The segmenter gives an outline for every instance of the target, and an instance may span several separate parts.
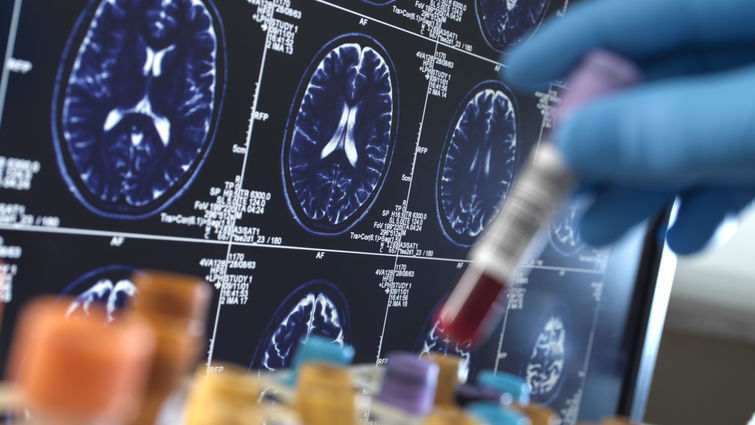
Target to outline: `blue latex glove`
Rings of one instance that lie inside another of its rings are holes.
[[[645,73],[646,83],[590,103],[572,115],[557,132],[555,137],[567,160],[595,190],[596,199],[583,218],[581,232],[584,239],[594,244],[605,244],[617,238],[633,225],[659,212],[678,194],[682,198],[677,220],[667,234],[668,243],[676,252],[689,253],[702,249],[728,214],[738,212],[749,204],[755,195],[755,0],[601,0],[584,3],[569,10],[565,18],[547,22],[530,41],[505,57],[505,78],[517,88],[530,90],[544,87],[548,81],[563,79],[588,51],[599,47],[613,51],[637,63]]]

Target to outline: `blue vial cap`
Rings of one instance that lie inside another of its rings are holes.
[[[467,411],[472,414],[483,420],[486,425],[531,425],[531,422],[527,416],[517,411],[503,407],[498,404],[487,402],[478,402],[467,405]]]
[[[490,370],[485,370],[478,373],[477,378],[477,384],[484,387],[491,388],[506,394],[510,394],[513,402],[523,405],[527,405],[530,400],[530,388],[526,381],[519,376],[504,372],[494,372]]]
[[[342,346],[331,339],[315,335],[311,335],[300,342],[293,357],[292,366],[293,373],[291,377],[291,385],[298,374],[298,370],[303,364],[315,362],[320,363],[325,363],[337,365],[347,365],[352,362],[354,355],[354,348],[347,344]]]

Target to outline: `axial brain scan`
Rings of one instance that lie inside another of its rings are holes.
[[[567,354],[569,316],[565,306],[557,304],[547,310],[543,316],[537,337],[528,360],[524,368],[524,375],[531,388],[533,398],[543,403],[547,403],[557,395],[563,382]]]
[[[586,245],[579,235],[579,222],[588,205],[584,200],[576,199],[566,204],[552,219],[549,224],[549,237],[551,244],[556,251],[563,255],[568,256],[574,255]]]
[[[394,147],[398,116],[397,89],[393,65],[384,49],[373,39],[365,35],[351,34],[336,39],[324,47],[302,79],[298,95],[292,108],[284,145],[282,166],[288,205],[299,223],[312,233],[333,235],[342,233],[352,227],[369,209],[382,185],[388,170]]]
[[[323,280],[315,280],[302,285],[289,295],[277,310],[267,328],[258,346],[251,364],[250,368],[272,371],[289,366],[298,343],[313,334],[331,339],[333,343],[342,346],[351,342],[350,328],[348,307],[340,290],[331,283]]]
[[[219,21],[209,0],[101,0],[91,16],[85,12],[77,29],[72,34],[60,69],[53,103],[55,146],[61,171],[74,195],[89,209],[106,217],[139,218],[154,214],[178,197],[186,188],[200,167],[212,143],[224,85],[223,44]]]
[[[444,336],[439,321],[435,319],[439,306],[445,301],[445,297],[433,310],[420,334],[418,347],[417,351],[421,354],[434,353],[440,353],[446,355],[452,355],[460,357],[462,360],[460,367],[460,378],[466,379],[472,371],[473,365],[473,354],[471,350],[471,342],[454,342]]]
[[[489,81],[476,86],[463,101],[449,131],[442,153],[438,173],[436,194],[438,215],[445,235],[454,243],[461,246],[471,246],[499,211],[498,205],[507,195],[516,171],[518,155],[517,148],[517,112],[513,97],[503,85],[496,81]]]
[[[80,277],[73,282],[63,291],[63,295],[75,297],[68,307],[67,315],[82,312],[89,315],[90,308],[96,304],[103,306],[106,310],[108,321],[113,321],[121,309],[136,295],[137,289],[131,279],[134,269],[126,266],[109,266],[94,270]]]
[[[501,51],[523,41],[530,31],[538,26],[546,14],[550,0],[476,0],[478,19],[483,35],[492,48]]]

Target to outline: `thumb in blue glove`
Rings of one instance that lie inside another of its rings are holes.
[[[676,195],[680,195],[681,203],[676,222],[668,234],[668,242],[676,252],[689,253],[701,249],[725,217],[744,208],[755,196],[755,99],[755,66],[749,64],[755,60],[755,2],[748,0],[721,0],[714,3],[703,0],[606,0],[588,3],[571,11],[564,19],[547,24],[528,44],[514,51],[507,59],[506,78],[519,88],[532,88],[560,78],[588,52],[598,47],[616,51],[639,64],[649,79],[647,83],[595,101],[574,113],[561,127],[555,138],[566,159],[585,180],[596,185],[596,200],[584,216],[580,231],[585,240],[594,244],[608,243],[623,234],[628,228],[663,209]]]

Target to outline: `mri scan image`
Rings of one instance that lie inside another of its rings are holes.
[[[301,286],[292,292],[277,309],[256,350],[249,368],[272,371],[289,366],[298,343],[313,334],[331,339],[333,343],[342,346],[351,342],[349,311],[344,296],[336,286],[326,280],[313,280]]]
[[[327,44],[318,54],[303,77],[289,116],[282,156],[282,172],[288,206],[297,221],[311,233],[325,235],[341,234],[356,224],[369,209],[376,198],[386,177],[394,148],[398,118],[398,91],[394,67],[385,49],[373,38],[360,34],[349,34],[338,38]]]
[[[542,403],[547,403],[554,399],[558,394],[564,381],[570,333],[570,317],[568,309],[564,304],[556,303],[547,309],[536,328],[537,333],[529,358],[523,368],[523,375],[531,388],[531,394],[534,399]]]
[[[476,0],[476,6],[478,21],[482,32],[485,39],[492,48],[500,51],[524,41],[528,34],[541,23],[547,12],[550,0]]]
[[[441,155],[436,186],[437,210],[443,232],[450,241],[459,246],[471,246],[498,212],[500,202],[505,199],[516,172],[518,161],[517,136],[517,109],[514,97],[502,83],[492,80],[480,84],[471,90],[460,106],[451,124]]]
[[[71,35],[59,69],[53,104],[53,129],[56,151],[61,172],[71,191],[88,209],[102,216],[116,218],[142,218],[160,211],[184,192],[200,168],[212,144],[224,90],[225,74],[222,26],[210,0],[102,0],[90,3]]]
[[[473,371],[474,362],[472,349],[470,341],[464,342],[454,342],[444,336],[439,321],[435,319],[439,308],[445,300],[445,296],[435,307],[425,323],[420,333],[416,350],[420,355],[430,353],[439,353],[445,355],[454,355],[459,357],[463,360],[460,366],[460,378],[465,380]]]
[[[113,265],[94,270],[80,277],[66,287],[61,295],[74,297],[67,310],[67,316],[81,312],[88,315],[93,305],[98,305],[105,308],[108,321],[114,321],[119,311],[136,295],[137,289],[131,279],[135,269],[127,266]]]
[[[549,224],[549,239],[552,247],[562,255],[567,256],[573,255],[580,251],[585,245],[579,234],[579,224],[580,220],[587,208],[588,204],[586,200],[578,198],[567,203],[552,219]]]

